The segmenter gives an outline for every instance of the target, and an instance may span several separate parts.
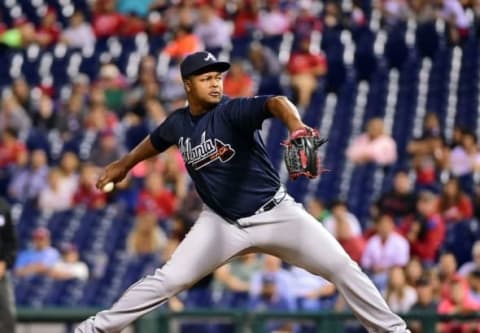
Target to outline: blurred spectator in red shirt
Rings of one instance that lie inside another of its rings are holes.
[[[74,205],[83,205],[90,209],[100,209],[106,206],[106,194],[96,188],[95,184],[97,180],[97,171],[96,167],[90,164],[84,164],[81,169],[79,186],[77,190],[74,195],[73,200]]]
[[[437,309],[439,314],[457,314],[462,315],[474,313],[480,310],[480,305],[471,298],[468,291],[464,286],[463,280],[457,278],[449,281],[449,293],[443,296]],[[438,333],[474,333],[478,332],[478,323],[472,322],[463,322],[452,321],[440,324]]]
[[[361,233],[361,228],[358,219],[349,211],[345,202],[339,200],[332,203],[331,208],[331,215],[324,220],[324,226],[339,242],[354,261],[359,262],[365,247],[365,242]]]
[[[59,41],[61,31],[59,26],[57,22],[57,14],[56,10],[52,7],[48,7],[44,16],[42,17],[40,25],[36,30],[35,38],[38,43],[42,46],[47,47],[53,46],[55,44]]]
[[[309,51],[310,43],[310,39],[305,39],[300,44],[300,49],[292,54],[288,63],[287,68],[290,75],[292,87],[296,96],[297,106],[304,109],[310,104],[310,100],[313,93],[318,86],[318,79],[326,73],[327,69],[327,62],[326,57],[322,54],[315,54]]]
[[[228,96],[232,98],[241,97],[249,97],[254,95],[254,86],[253,81],[251,76],[248,72],[245,67],[245,63],[240,60],[236,60],[232,62],[232,65],[229,71],[226,75],[224,81],[224,93]]]
[[[84,48],[93,48],[95,44],[95,35],[93,29],[91,25],[85,21],[84,15],[82,11],[75,11],[71,17],[69,22],[69,26],[63,30],[61,37],[62,41],[66,42],[69,46],[73,47]]]
[[[7,128],[2,131],[0,141],[0,168],[5,168],[26,160],[28,155],[26,147],[17,137],[17,131],[12,128]]]
[[[417,205],[418,215],[414,217],[405,219],[399,227],[399,231],[410,241],[411,256],[418,256],[424,264],[430,264],[434,262],[438,251],[445,237],[445,224],[441,216],[438,211],[437,197],[432,192],[424,191],[419,194]]]
[[[176,207],[176,198],[172,192],[164,187],[164,180],[162,175],[157,172],[152,172],[145,177],[145,189],[140,194],[138,200],[137,213],[140,214],[147,212],[149,212],[156,215],[159,220],[163,220],[170,217],[173,213]]]
[[[246,37],[251,36],[256,28],[258,23],[259,11],[259,2],[252,0],[246,0],[238,2],[238,9],[234,16],[233,20],[234,24],[233,37],[236,38],[242,38]]]
[[[95,7],[93,11],[93,27],[95,34],[97,38],[105,38],[121,34],[123,27],[127,20],[126,17],[116,11],[116,0],[103,0],[95,2]]]
[[[443,187],[442,192],[440,198],[439,207],[440,211],[446,223],[451,223],[464,221],[473,218],[473,205],[471,199],[464,193],[461,190],[459,181],[455,178],[450,178],[447,182]]]

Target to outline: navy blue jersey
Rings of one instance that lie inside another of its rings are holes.
[[[258,96],[251,98],[243,98],[231,99],[225,97],[211,110],[199,116],[193,116],[189,111],[188,107],[179,109],[172,113],[160,126],[151,133],[150,138],[153,145],[160,152],[175,144],[179,147],[190,175],[202,200],[212,209],[220,215],[230,219],[236,219],[251,215],[274,196],[280,185],[279,177],[271,163],[260,135],[259,130],[263,121],[267,118],[272,116],[266,107],[266,102],[269,96]]]

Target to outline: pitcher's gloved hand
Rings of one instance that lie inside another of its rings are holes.
[[[318,148],[325,143],[328,139],[322,138],[317,130],[308,127],[304,127],[293,131],[290,136],[283,144],[285,147],[284,158],[289,175],[291,179],[295,179],[302,175],[303,175],[309,178],[314,178],[318,176],[320,172],[324,171],[320,165],[320,159],[318,155]]]

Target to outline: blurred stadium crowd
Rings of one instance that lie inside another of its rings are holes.
[[[0,194],[9,201],[21,247],[13,267],[18,305],[109,306],[130,283],[167,261],[203,206],[187,176],[180,153],[176,148],[136,166],[127,179],[108,195],[93,188],[100,169],[132,148],[176,108],[185,104],[178,64],[185,55],[204,48],[234,64],[225,78],[225,93],[231,97],[264,94],[285,94],[294,100],[307,123],[318,128],[331,139],[323,151],[325,167],[331,170],[315,182],[288,182],[282,169],[280,142],[287,132],[274,120],[262,130],[274,164],[279,168],[290,191],[338,240],[381,289],[392,309],[400,313],[416,309],[428,309],[445,313],[480,312],[480,154],[477,138],[480,128],[478,123],[480,0],[287,1],[161,0],[7,0],[0,2],[0,76],[1,98],[0,121]],[[269,256],[246,255],[221,268],[169,303],[171,309],[215,307],[260,310],[348,310],[330,283]],[[471,327],[446,323],[444,331],[480,332]]]

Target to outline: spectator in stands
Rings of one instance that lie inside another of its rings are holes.
[[[422,277],[426,275],[426,273],[424,267],[419,259],[415,257],[412,257],[408,262],[405,268],[405,272],[407,281],[408,284],[412,286],[416,286],[417,283]]]
[[[45,150],[37,149],[32,151],[29,158],[30,162],[26,167],[17,170],[14,174],[8,190],[10,196],[14,201],[24,202],[37,199],[39,194],[47,186],[47,177],[49,169],[47,162],[47,156]]]
[[[476,268],[478,269],[472,270],[468,276],[468,282],[470,287],[469,292],[469,297],[473,300],[478,304],[480,305],[480,269]]]
[[[5,333],[15,333],[15,305],[13,284],[11,279],[10,270],[15,262],[17,242],[14,226],[11,215],[11,208],[7,201],[0,197],[0,332]]]
[[[436,312],[438,307],[438,303],[435,298],[434,295],[433,287],[428,277],[425,276],[418,280],[415,286],[416,291],[417,295],[417,300],[415,304],[411,307],[410,311],[417,313],[427,312],[428,313]],[[422,322],[417,320],[412,320],[408,322],[408,327],[415,333],[419,333],[423,331]]]
[[[331,206],[331,213],[333,214],[324,221],[324,226],[340,243],[353,260],[359,262],[363,252],[365,244],[361,232],[361,227],[357,218],[350,212],[348,210],[346,203],[342,201],[335,201]]]
[[[425,264],[430,265],[434,263],[438,251],[441,246],[445,236],[445,224],[441,216],[438,211],[437,197],[433,192],[423,191],[419,195],[417,206],[418,214],[414,217],[405,219],[399,227],[399,231],[407,238],[410,244],[411,256],[416,256]]]
[[[465,221],[471,219],[473,216],[473,205],[471,199],[461,190],[459,180],[456,178],[450,178],[447,182],[443,187],[439,202],[439,209],[445,222],[448,223],[453,223]]]
[[[253,0],[239,1],[237,10],[234,15],[233,21],[234,25],[233,36],[236,40],[252,37],[253,34],[258,24],[259,16],[259,7],[260,3]]]
[[[307,211],[318,220],[318,221],[323,223],[329,216],[330,218],[330,212],[327,208],[323,201],[320,198],[316,197],[312,197],[307,203]]]
[[[465,131],[462,137],[462,141],[460,146],[456,146],[451,152],[449,161],[450,165],[450,169],[453,175],[459,177],[471,174],[472,172],[480,170],[480,153],[477,147],[477,139],[474,133]]]
[[[309,0],[304,0],[298,2],[298,14],[295,19],[291,27],[295,40],[300,41],[310,39],[313,32],[320,33],[322,29],[322,22],[317,13],[315,13],[313,2]]]
[[[118,119],[116,115],[112,112],[103,104],[99,103],[94,103],[91,107],[85,119],[85,125],[86,129],[92,130],[98,132],[105,130],[114,130],[118,125]]]
[[[40,26],[36,29],[35,38],[36,42],[43,47],[50,47],[56,44],[59,40],[61,31],[59,25],[57,21],[57,13],[54,7],[48,6],[45,13],[41,18]]]
[[[34,230],[32,235],[33,247],[20,252],[14,268],[15,275],[18,277],[27,277],[37,275],[46,275],[51,267],[57,263],[60,259],[60,255],[57,249],[53,248],[51,245],[50,234],[49,230],[43,227],[39,227]]]
[[[265,10],[259,15],[258,22],[258,27],[259,31],[263,33],[264,36],[269,37],[280,36],[289,30],[291,24],[290,19],[286,13],[281,10],[279,0],[271,0],[267,2]]]
[[[105,99],[105,106],[109,109],[114,111],[118,115],[122,115],[125,98],[125,93],[127,86],[126,80],[120,72],[117,66],[113,64],[109,63],[104,65],[100,68],[100,72],[99,79],[95,84],[96,88],[100,89],[103,91]]]
[[[134,255],[161,254],[165,248],[167,243],[167,238],[164,231],[157,225],[157,217],[152,213],[146,212],[136,216],[135,221],[135,225],[133,229],[130,233],[127,240],[127,249],[129,253]]]
[[[325,75],[327,70],[327,59],[323,53],[314,53],[310,51],[310,39],[306,39],[300,42],[299,50],[293,52],[287,65],[287,69],[290,76],[291,84],[294,91],[296,105],[303,111],[309,106],[312,95],[319,85],[319,79]]]
[[[78,188],[74,194],[73,198],[73,202],[75,206],[79,205],[83,205],[89,209],[100,209],[105,207],[106,203],[106,194],[96,188],[95,185],[97,174],[96,167],[90,164],[85,164],[81,167],[79,184]]]
[[[90,156],[90,162],[96,166],[103,167],[116,160],[123,154],[123,150],[114,132],[110,130],[103,130],[99,135],[98,141],[92,149]]]
[[[78,136],[82,133],[85,114],[86,112],[86,106],[83,99],[80,95],[76,94],[72,94],[66,103],[65,107],[60,110],[57,118],[57,122],[56,127],[59,131],[62,139],[66,142]]]
[[[347,150],[347,155],[350,160],[356,164],[373,163],[380,165],[392,165],[397,159],[397,149],[395,141],[393,140],[391,136],[385,133],[384,124],[383,120],[380,118],[373,118],[368,121],[366,132],[355,139],[350,145]]]
[[[385,298],[387,303],[394,312],[399,313],[407,313],[411,308],[417,301],[417,294],[415,289],[406,283],[406,278],[405,273],[403,268],[397,266],[391,268],[389,272],[388,286],[385,292]]]
[[[162,174],[155,172],[150,172],[145,179],[145,189],[140,193],[138,201],[137,212],[139,214],[147,212],[150,212],[156,215],[157,219],[161,220],[161,221],[171,217],[175,210],[177,201],[173,193],[164,186],[164,179]]]
[[[447,35],[449,39],[452,44],[457,44],[464,40],[468,37],[469,33],[470,25],[470,20],[465,10],[462,6],[459,0],[435,0],[435,4],[438,11],[437,15],[444,20],[447,24]]]
[[[472,248],[472,256],[473,260],[469,262],[463,264],[458,271],[459,276],[467,277],[472,271],[476,270],[480,270],[480,240],[477,240],[474,244]]]
[[[70,151],[65,151],[61,156],[59,163],[59,168],[62,173],[62,177],[61,181],[68,190],[67,192],[69,197],[73,199],[73,195],[77,189],[79,182],[79,176],[78,172],[79,168],[79,161],[78,156],[74,153]]]
[[[295,305],[292,293],[292,282],[290,274],[281,267],[281,259],[270,255],[264,255],[263,260],[263,267],[261,271],[256,272],[253,276],[251,281],[249,309],[255,311],[291,311],[295,310]],[[276,330],[287,332],[293,332],[293,328],[291,323],[280,322],[276,321],[270,323],[269,331]]]
[[[61,40],[71,47],[85,49],[93,49],[95,45],[96,38],[93,29],[91,25],[85,21],[85,17],[83,12],[77,9],[70,18],[68,27],[62,31]]]
[[[28,112],[30,112],[30,110],[33,106],[32,95],[32,91],[25,77],[18,77],[13,80],[11,88],[12,88],[12,92],[16,98],[21,107]]]
[[[232,61],[230,70],[226,75],[224,79],[224,93],[228,96],[232,98],[241,97],[250,97],[255,94],[254,83],[251,74],[247,71],[245,63],[242,60],[239,59]]]
[[[249,253],[236,258],[227,264],[220,267],[214,272],[215,282],[214,289],[221,295],[219,303],[225,307],[233,309],[246,309],[248,304],[249,298],[250,282],[254,274],[261,269],[261,261],[256,253]]]
[[[125,14],[134,14],[143,18],[147,16],[150,7],[154,1],[155,0],[118,0],[117,3],[116,7],[118,12]]]
[[[123,27],[126,21],[126,17],[120,13],[116,11],[116,0],[106,0],[102,1],[96,1],[93,10],[93,29],[97,38],[107,38],[116,35],[121,35]]]
[[[407,216],[413,215],[416,211],[416,204],[417,198],[412,188],[412,183],[409,177],[408,172],[404,170],[400,170],[395,173],[393,181],[393,189],[389,192],[382,194],[378,202],[378,206],[381,212],[391,215],[395,219],[397,223]]]
[[[87,265],[79,259],[79,253],[77,247],[73,244],[68,243],[63,245],[61,249],[62,253],[61,260],[52,266],[48,272],[48,276],[56,280],[67,280],[76,279],[84,281],[88,279],[89,275],[89,270]]]
[[[382,14],[383,19],[384,23],[388,25],[388,26],[392,26],[398,23],[406,20],[409,12],[408,4],[406,0],[385,0],[379,1],[377,3]]]
[[[27,112],[22,107],[16,98],[11,91],[7,91],[2,94],[1,102],[0,123],[0,132],[7,128],[12,128],[16,130],[19,134],[26,134],[31,126],[31,121],[28,116]]]
[[[175,29],[174,39],[168,43],[165,47],[162,52],[171,58],[173,58],[178,61],[179,61],[189,54],[202,50],[204,47],[203,43],[197,35],[193,33],[193,27],[190,25],[182,24]]]
[[[393,266],[405,267],[409,261],[410,255],[410,249],[408,241],[401,235],[395,231],[395,223],[392,217],[386,214],[381,214],[376,221],[376,227],[377,233],[368,240],[364,251],[361,258],[361,266],[367,271],[371,273],[371,278],[380,290],[384,290],[387,285],[388,272]]]
[[[329,0],[325,3],[323,14],[323,23],[326,30],[341,30],[343,26],[342,14],[342,10],[340,5],[337,1]]]
[[[271,49],[257,41],[255,41],[250,44],[249,49],[248,57],[253,69],[260,77],[260,79],[267,77],[279,76],[281,72],[281,66],[277,55],[273,53]]]
[[[70,208],[72,203],[72,192],[68,187],[68,183],[62,181],[62,173],[60,169],[56,168],[49,169],[48,178],[48,185],[40,191],[38,202],[39,209],[43,212],[53,212],[58,211],[65,210]]]
[[[293,288],[293,294],[296,301],[296,309],[303,311],[327,311],[332,309],[335,302],[336,289],[335,285],[321,277],[313,274],[303,269],[294,266],[290,268],[290,273],[294,282]]]
[[[33,24],[24,18],[22,17],[15,20],[12,28],[0,31],[0,44],[7,47],[17,49],[21,48],[25,48],[35,42],[35,28]]]
[[[416,289],[418,298],[416,303],[412,306],[411,311],[435,311],[439,303],[435,300],[433,287],[430,280],[426,275],[416,282]]]
[[[461,279],[455,278],[448,282],[448,293],[443,296],[438,306],[437,310],[439,314],[471,314],[480,311],[480,305],[471,298]],[[474,323],[452,321],[450,322],[440,324],[439,332],[444,333],[462,332],[463,333],[478,332],[478,323]]]
[[[438,262],[438,272],[440,283],[440,297],[446,297],[450,290],[451,286],[450,284],[455,280],[461,280],[464,288],[468,288],[466,280],[460,277],[457,272],[457,261],[453,253],[449,252],[445,252],[440,255]]]
[[[230,38],[231,30],[228,24],[215,12],[213,7],[207,2],[203,2],[199,8],[199,19],[195,26],[194,33],[199,37],[206,48],[208,50],[216,55],[226,46],[230,44]]]
[[[13,128],[6,128],[1,131],[0,142],[0,168],[5,170],[6,168],[17,165],[21,165],[23,161],[27,160],[28,153],[25,144],[17,138],[17,131]]]
[[[38,104],[34,109],[32,117],[33,123],[33,127],[37,130],[42,132],[46,134],[51,130],[55,129],[57,124],[57,113],[54,107],[54,103],[51,97],[45,93],[42,93],[39,99]]]

